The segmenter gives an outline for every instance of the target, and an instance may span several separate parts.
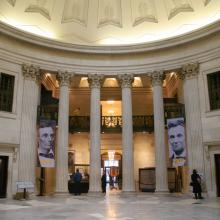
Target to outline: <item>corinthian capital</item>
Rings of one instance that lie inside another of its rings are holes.
[[[197,62],[198,63],[194,63],[186,64],[182,66],[182,70],[180,74],[179,75],[180,78],[183,79],[188,79],[197,77],[199,73],[199,63]]]
[[[31,64],[23,63],[22,66],[22,72],[25,79],[36,81],[38,84],[41,81],[42,77],[42,75],[40,71],[40,67],[38,66],[33,65]]]
[[[72,73],[68,73],[67,71],[63,72],[62,71],[58,71],[57,78],[58,81],[60,86],[67,86],[69,87],[71,83],[73,75]]]
[[[100,74],[88,74],[88,81],[90,88],[100,88],[104,78],[104,76]]]
[[[157,86],[157,85],[161,86],[163,85],[164,75],[163,71],[154,71],[154,72],[150,74],[152,86]]]
[[[119,84],[120,84],[122,88],[131,88],[132,86],[133,80],[134,82],[134,78],[133,74],[121,74],[117,76],[119,77],[118,78]]]

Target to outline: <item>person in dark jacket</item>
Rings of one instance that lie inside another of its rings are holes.
[[[106,193],[106,174],[104,170],[102,177],[101,178],[102,188],[102,192],[105,193]]]
[[[74,174],[73,178],[75,185],[75,195],[80,195],[81,194],[80,189],[80,183],[82,179],[82,175],[79,171],[79,169],[77,169],[75,174]]]
[[[201,178],[200,176],[194,168],[192,175],[191,176],[191,184],[193,188],[193,192],[195,196],[195,199],[203,199],[202,195],[201,192],[202,194],[201,183]]]

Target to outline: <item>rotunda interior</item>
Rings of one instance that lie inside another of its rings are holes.
[[[78,170],[82,174],[81,193],[99,193],[103,191],[101,179],[105,172],[108,190],[126,193],[137,192],[180,193],[189,194],[192,170],[196,169],[201,177],[202,191],[211,197],[220,196],[220,134],[220,0],[68,0],[64,1],[46,0],[1,0],[0,5],[0,169],[1,173],[0,186],[0,197],[11,198],[27,189],[35,195],[52,195],[60,193],[74,193],[78,190],[74,175]]]

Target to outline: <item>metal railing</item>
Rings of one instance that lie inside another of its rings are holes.
[[[154,120],[153,115],[135,115],[131,118],[133,118],[133,131],[136,132],[148,132],[150,133],[154,131]],[[122,131],[122,116],[102,116],[101,119],[101,132],[105,133],[121,133]],[[69,119],[69,133],[84,132],[89,132],[90,130],[90,116],[70,116]],[[164,104],[164,109],[165,123],[166,125],[166,119],[170,118],[181,117],[185,117],[184,106],[183,104],[175,103]],[[38,121],[41,119],[56,120],[57,124],[58,122],[58,107],[54,106],[40,106],[42,107],[38,107]]]

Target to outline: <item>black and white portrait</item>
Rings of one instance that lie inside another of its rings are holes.
[[[38,158],[40,167],[55,167],[55,155],[54,151],[55,145],[55,131],[56,123],[55,121],[47,120],[42,120],[41,119],[40,124],[38,131]]]
[[[174,118],[172,119],[168,119],[167,122],[168,131],[169,149],[169,158],[173,159],[174,161],[175,166],[182,166],[185,164],[186,152],[185,136],[184,119],[182,118]]]

